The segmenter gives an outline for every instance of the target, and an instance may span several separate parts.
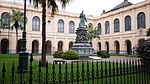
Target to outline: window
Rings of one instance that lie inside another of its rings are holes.
[[[69,33],[73,33],[72,34],[74,33],[75,25],[73,21],[70,21],[69,24]]]
[[[109,34],[110,32],[110,28],[109,21],[106,21],[105,24],[105,34]]]
[[[1,26],[5,27],[4,28],[4,29],[9,28],[10,24],[9,23],[9,13],[5,12],[3,14],[2,12],[1,18],[2,22],[1,20]]]
[[[118,18],[114,20],[114,32],[120,32],[120,26],[119,19]]]
[[[125,19],[125,31],[130,31],[131,29],[131,17],[130,16],[126,16]]]
[[[140,12],[137,16],[137,25],[138,29],[141,28],[145,28],[146,27],[145,24],[146,26],[145,19],[145,14],[142,12]]]
[[[34,16],[32,20],[32,30],[35,31],[40,31],[40,18],[38,16]]]
[[[58,22],[58,32],[64,33],[64,22],[61,18]]]
[[[101,35],[102,33],[101,23],[98,23],[98,35]]]

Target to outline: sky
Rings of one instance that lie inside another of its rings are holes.
[[[65,9],[62,9],[60,4],[58,2],[59,10],[64,10],[69,12],[78,13],[78,14],[82,12],[83,10],[85,14],[88,15],[98,16],[102,14],[103,10],[108,11],[110,10],[124,1],[125,0],[91,0],[93,1],[89,0],[73,0],[73,2],[71,2],[71,3],[67,5]],[[130,2],[134,4],[144,1],[146,0],[127,0]],[[9,1],[25,1],[23,0],[6,0]]]
[[[103,10],[108,11],[110,10],[124,1],[125,0],[91,0],[93,1],[89,0],[74,0],[74,1],[70,3],[70,4],[66,6],[65,11],[77,13],[81,13],[82,11],[83,10],[86,15],[90,15],[97,16],[101,14],[102,14]],[[127,0],[130,2],[134,4],[144,1],[146,0]],[[61,4],[59,7],[59,10],[63,10],[65,9],[61,9]]]

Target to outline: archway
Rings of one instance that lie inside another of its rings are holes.
[[[9,53],[9,40],[7,39],[2,39],[1,42],[1,53],[5,54],[8,53]]]
[[[17,48],[16,49],[17,53],[21,51],[22,41],[20,38],[17,42]]]
[[[63,43],[64,42],[60,41],[58,43],[58,51],[63,51]]]
[[[115,53],[118,54],[119,54],[120,50],[120,45],[118,41],[116,41],[114,42],[115,46]]]
[[[126,44],[127,54],[131,54],[132,50],[131,45],[132,47],[131,42],[130,40],[126,40],[125,42]]]
[[[109,42],[105,42],[105,47],[107,52],[109,53]]]
[[[98,50],[101,50],[101,44],[102,43],[98,42]]]
[[[73,45],[73,42],[71,42],[73,41],[69,42],[69,51]]]
[[[32,43],[32,53],[38,53],[39,47],[39,42],[36,40],[35,39]]]
[[[45,47],[46,53],[51,53],[51,49],[53,48],[51,48],[52,44],[51,46],[51,41],[46,41],[46,46]]]

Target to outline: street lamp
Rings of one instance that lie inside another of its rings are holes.
[[[29,54],[26,50],[26,0],[24,0],[24,28],[22,34],[22,44],[21,51],[19,53],[19,61],[18,72],[27,72],[28,70],[28,56]]]

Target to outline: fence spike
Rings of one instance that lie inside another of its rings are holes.
[[[5,84],[5,74],[6,70],[5,67],[5,63],[3,63],[2,74],[2,84]]]
[[[12,72],[12,81],[11,79],[12,83],[13,84],[14,84],[14,70],[15,72],[14,62],[13,62],[11,70]]]
[[[32,64],[33,58],[33,54],[31,52],[30,57],[30,61]]]

